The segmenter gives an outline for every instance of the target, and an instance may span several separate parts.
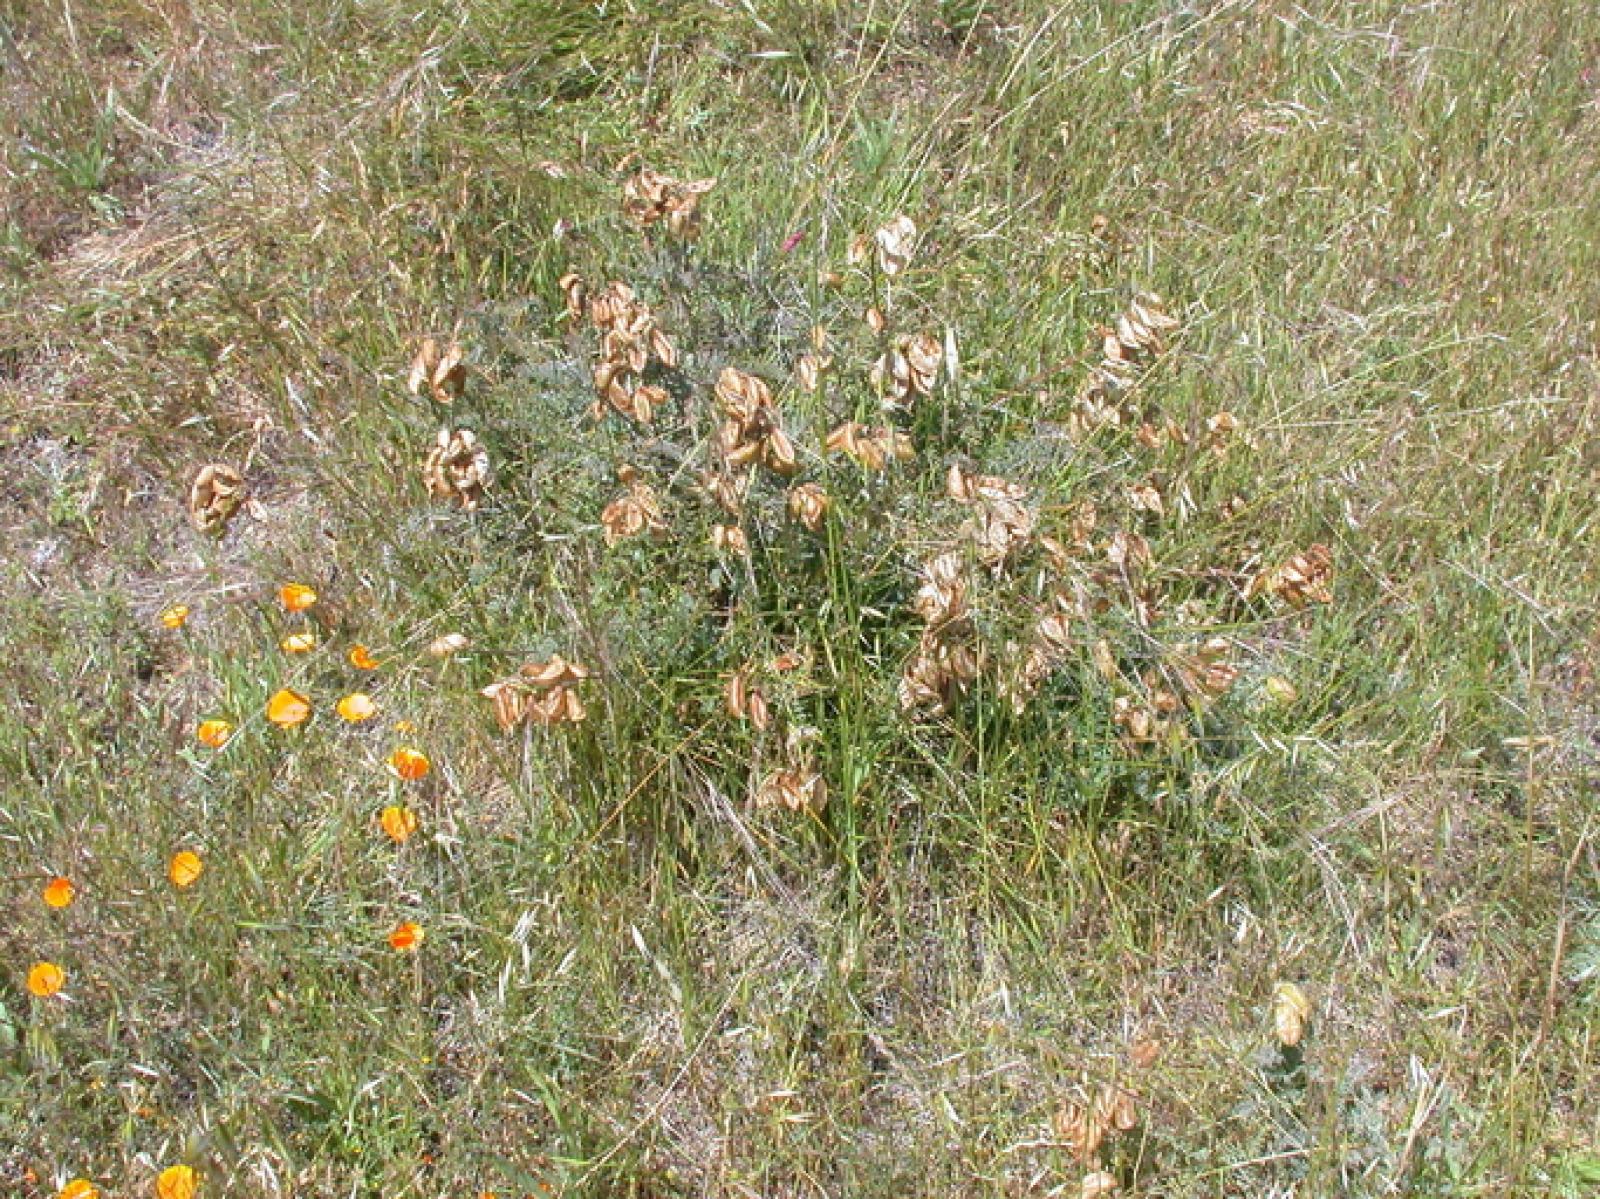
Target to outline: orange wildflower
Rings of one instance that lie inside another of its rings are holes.
[[[424,933],[421,927],[414,922],[408,921],[399,924],[389,935],[388,940],[392,949],[401,952],[407,952],[414,951],[420,944],[424,938]]]
[[[209,719],[200,723],[196,730],[197,739],[203,744],[211,748],[222,749],[232,736],[233,726],[230,722],[220,719]]]
[[[398,778],[408,781],[420,780],[428,774],[431,768],[431,762],[423,753],[409,747],[401,746],[393,751],[387,761],[388,769]]]
[[[168,876],[173,885],[181,889],[189,888],[199,879],[204,869],[204,863],[197,853],[188,850],[175,853],[169,862]]]
[[[43,889],[42,894],[43,903],[53,908],[64,909],[73,902],[75,895],[75,887],[67,877],[58,876],[51,879]]]
[[[377,704],[365,693],[356,692],[348,695],[339,700],[336,706],[337,714],[348,723],[359,723],[372,718],[377,712]]]
[[[416,832],[419,824],[417,816],[410,808],[400,805],[392,805],[384,808],[380,815],[380,823],[385,833],[396,843],[403,844]]]
[[[187,604],[175,604],[163,610],[159,615],[160,623],[169,630],[176,630],[182,628],[186,623],[190,615],[191,609]]]
[[[199,1181],[195,1171],[187,1165],[174,1165],[163,1170],[158,1177],[156,1183],[156,1193],[159,1199],[194,1199],[198,1191]]]
[[[293,654],[305,653],[315,649],[318,643],[315,633],[308,631],[304,631],[290,634],[282,639],[280,646],[283,652]]]
[[[61,967],[49,961],[40,961],[33,965],[27,976],[27,988],[35,997],[46,998],[56,995],[64,985],[65,975]]]
[[[87,1180],[79,1178],[69,1182],[58,1192],[57,1199],[100,1199],[100,1194],[97,1188]]]
[[[310,587],[300,583],[288,583],[279,589],[279,600],[285,610],[292,613],[304,612],[314,606],[318,599],[317,593]]]
[[[348,662],[357,669],[367,671],[374,670],[378,667],[379,663],[372,655],[366,646],[358,644],[351,648],[348,654]]]
[[[267,717],[270,722],[285,729],[299,725],[308,719],[311,713],[311,705],[306,697],[290,689],[281,689],[270,698],[267,709]]]

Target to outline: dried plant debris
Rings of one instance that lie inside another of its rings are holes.
[[[214,463],[202,466],[191,483],[188,499],[188,507],[192,523],[197,530],[210,534],[221,534],[246,500],[247,494],[242,475],[231,466]]]
[[[662,223],[669,233],[686,241],[696,240],[700,231],[700,217],[699,206],[701,198],[716,186],[716,178],[687,181],[674,178],[644,166],[623,184],[623,210],[629,219],[646,229]]]
[[[600,517],[606,544],[612,546],[623,540],[647,533],[657,537],[665,537],[667,530],[661,508],[654,490],[634,467],[625,465],[618,470],[618,478],[627,488],[627,492],[608,503]]]
[[[464,391],[467,372],[464,349],[453,339],[442,347],[434,337],[424,337],[412,362],[408,382],[408,391],[415,397],[425,390],[435,400],[441,403],[450,403]]]
[[[455,503],[465,511],[476,511],[490,480],[490,462],[488,454],[472,430],[442,428],[435,444],[425,459],[422,468],[422,477],[431,497]]]
[[[548,661],[526,664],[517,675],[489,684],[480,692],[493,703],[496,719],[502,729],[508,731],[524,723],[548,726],[579,723],[586,718],[587,712],[579,695],[579,684],[593,676],[591,671],[581,665],[553,655]]]
[[[1317,543],[1308,547],[1303,553],[1295,554],[1279,566],[1259,572],[1248,587],[1247,597],[1253,599],[1263,594],[1270,594],[1299,609],[1310,603],[1332,605],[1333,561],[1331,550],[1325,544]]]
[[[767,384],[758,377],[730,366],[722,369],[713,390],[726,419],[719,430],[718,441],[725,462],[730,469],[740,470],[755,464],[763,465],[781,476],[792,476],[799,468],[794,445],[782,428],[780,417]]]

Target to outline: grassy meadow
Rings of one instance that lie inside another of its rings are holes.
[[[1192,0],[471,0],[0,0],[0,1195],[31,1199],[967,1196],[1590,1196],[1600,1179],[1600,8],[1578,0]]]

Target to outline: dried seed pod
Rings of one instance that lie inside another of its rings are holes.
[[[469,647],[470,641],[466,636],[458,632],[454,632],[441,635],[430,642],[426,650],[430,656],[442,659],[447,658]]]
[[[480,692],[492,701],[497,721],[503,730],[509,730],[524,722],[548,726],[581,722],[588,715],[577,690],[578,684],[591,677],[591,672],[579,664],[555,655],[546,662],[525,664],[516,676],[490,684]]]
[[[466,375],[465,351],[454,339],[442,348],[436,339],[427,337],[421,340],[419,349],[412,362],[408,382],[408,390],[413,395],[419,395],[425,386],[434,400],[443,403],[450,403],[463,392]]]
[[[1331,552],[1326,545],[1317,542],[1302,553],[1294,555],[1278,567],[1258,574],[1248,588],[1247,597],[1253,599],[1263,593],[1273,594],[1298,609],[1309,603],[1332,604],[1333,561]]]
[[[799,470],[794,444],[782,429],[778,412],[766,383],[758,377],[732,367],[726,367],[719,375],[714,388],[715,395],[727,419],[718,432],[718,442],[728,466],[739,470],[758,462],[774,472],[787,477]]]
[[[882,470],[890,460],[906,460],[915,456],[910,436],[899,430],[883,426],[871,427],[850,420],[838,426],[827,437],[825,447],[829,452],[844,453],[867,469]]]
[[[809,764],[775,770],[764,779],[756,793],[757,808],[782,808],[792,812],[805,811],[818,814],[826,805],[828,796],[825,780]]]
[[[879,267],[884,274],[892,278],[900,274],[910,262],[916,246],[917,227],[910,217],[902,214],[895,217],[875,231],[873,238],[876,247]]]
[[[797,485],[790,490],[787,501],[787,509],[790,517],[802,524],[813,533],[819,532],[830,506],[830,499],[820,485],[811,482]]]
[[[558,279],[558,286],[562,293],[570,324],[575,327],[581,322],[587,310],[587,284],[576,272],[569,271]]]
[[[244,502],[247,495],[242,475],[235,469],[224,464],[208,464],[201,468],[191,483],[188,499],[189,513],[195,528],[204,533],[219,533],[223,531]]]
[[[692,241],[698,236],[700,219],[698,208],[700,199],[716,185],[717,179],[682,181],[645,167],[623,184],[623,209],[626,215],[644,228],[663,222],[671,234]]]
[[[951,551],[937,556],[925,563],[921,569],[922,581],[913,599],[913,607],[930,629],[936,629],[964,618],[967,614],[967,597],[968,587],[961,554]]]
[[[713,546],[718,552],[731,554],[741,557],[749,557],[750,549],[747,536],[744,530],[736,525],[717,524],[711,528],[711,538]]]
[[[469,429],[448,430],[440,429],[436,444],[423,462],[422,475],[430,495],[435,498],[454,502],[468,512],[478,507],[490,478],[490,462],[486,449],[480,445],[475,434]]]
[[[730,675],[724,691],[724,704],[729,715],[740,720],[748,719],[758,731],[764,731],[770,726],[770,709],[763,690],[750,681],[754,668],[749,663]]]
[[[702,490],[716,502],[727,514],[736,518],[743,514],[744,490],[748,483],[748,476],[736,476],[708,471],[702,473],[699,480]]]
[[[1310,1002],[1301,988],[1292,982],[1278,983],[1274,990],[1272,1008],[1275,1033],[1280,1043],[1287,1048],[1295,1047],[1300,1043],[1309,1024],[1312,1012]]]
[[[832,361],[831,357],[808,351],[797,360],[795,370],[796,381],[803,390],[814,393],[819,389],[822,375],[831,367]]]
[[[1115,1175],[1103,1170],[1096,1170],[1085,1175],[1080,1186],[1080,1199],[1102,1199],[1116,1194],[1120,1187]]]
[[[654,491],[634,466],[623,464],[617,471],[619,480],[628,487],[627,492],[613,500],[603,510],[600,518],[606,543],[611,546],[622,540],[647,532],[656,537],[663,537],[667,531],[659,502]]]
[[[944,712],[978,675],[981,664],[976,650],[964,641],[954,640],[950,628],[940,631],[926,631],[903,669],[898,695],[902,710],[931,709]]]

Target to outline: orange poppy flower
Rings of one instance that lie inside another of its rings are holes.
[[[377,704],[365,693],[356,692],[344,697],[336,704],[336,711],[341,718],[350,723],[358,723],[371,719],[377,712]]]
[[[179,851],[169,861],[168,876],[173,885],[181,889],[189,888],[199,879],[204,869],[204,864],[200,856],[191,851]]]
[[[279,591],[280,603],[285,610],[291,613],[303,612],[314,606],[318,600],[317,594],[311,587],[297,583],[290,583],[281,587]]]
[[[57,1199],[100,1199],[100,1194],[97,1188],[86,1180],[79,1178],[69,1182],[58,1192]]]
[[[388,940],[390,945],[394,950],[402,952],[414,951],[420,944],[424,938],[424,933],[421,927],[414,922],[406,921],[398,925],[389,935]]]
[[[305,653],[315,649],[318,643],[316,635],[309,631],[302,631],[285,636],[280,643],[280,647],[285,653],[294,654]]]
[[[202,744],[215,749],[222,749],[232,736],[233,726],[230,722],[220,719],[208,719],[199,724],[196,731],[197,738]]]
[[[366,646],[358,644],[351,648],[348,654],[348,660],[353,667],[360,670],[368,671],[377,669],[379,663],[372,655]]]
[[[73,902],[75,895],[75,887],[70,880],[62,876],[58,876],[51,879],[43,889],[42,898],[45,904],[53,908],[60,909],[66,908]]]
[[[186,623],[190,615],[191,610],[189,606],[184,604],[175,604],[163,610],[159,616],[160,623],[169,630],[176,630],[182,628]]]
[[[198,1191],[199,1180],[194,1170],[186,1165],[174,1165],[163,1170],[158,1177],[156,1183],[156,1193],[159,1199],[194,1199]]]
[[[415,813],[407,807],[399,805],[392,805],[384,808],[380,815],[380,823],[385,833],[394,841],[401,844],[405,843],[417,830],[419,822]]]
[[[267,717],[270,722],[281,728],[290,728],[305,722],[311,714],[311,705],[306,697],[290,689],[281,689],[270,698],[267,709]]]
[[[398,778],[408,781],[420,780],[428,774],[431,768],[430,760],[418,750],[403,746],[394,750],[387,760],[388,769]]]
[[[65,974],[61,967],[51,962],[42,961],[33,965],[27,976],[27,988],[35,997],[46,998],[56,995],[62,988],[65,981]]]

